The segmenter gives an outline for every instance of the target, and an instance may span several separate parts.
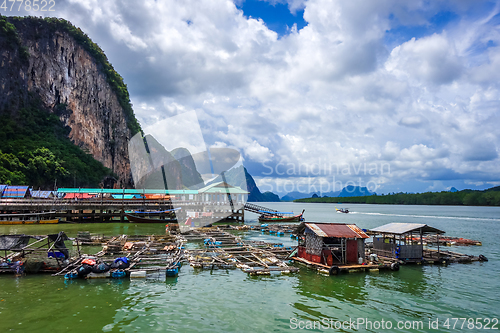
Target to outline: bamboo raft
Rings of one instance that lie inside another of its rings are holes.
[[[293,250],[293,248],[285,248],[282,244],[276,243],[254,242],[245,242],[239,237],[221,230],[194,230],[190,235],[184,236],[190,239],[203,239],[205,244],[205,248],[201,249],[188,250],[186,256],[191,266],[195,268],[208,269],[234,269],[238,268],[250,275],[268,275],[272,272],[278,272],[285,274],[299,271],[297,267],[289,266],[285,261]]]

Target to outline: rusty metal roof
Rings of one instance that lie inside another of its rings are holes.
[[[399,235],[403,234],[422,230],[422,233],[438,233],[440,234],[445,232],[436,228],[429,226],[425,224],[413,223],[391,223],[369,230],[372,232],[383,234],[395,234]]]
[[[360,228],[353,224],[326,223],[305,223],[305,226],[311,230],[317,235],[321,237],[326,237],[349,238],[370,238]]]

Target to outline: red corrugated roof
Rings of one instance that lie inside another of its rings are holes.
[[[305,223],[305,225],[317,235],[321,237],[326,237],[349,238],[370,238],[362,230],[355,225],[351,225],[334,223]]]
[[[85,199],[94,198],[94,196],[87,193],[67,193],[64,197],[64,199],[72,199],[76,198],[81,199]]]

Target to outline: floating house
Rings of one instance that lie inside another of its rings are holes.
[[[435,234],[439,242],[439,235],[446,232],[425,224],[411,223],[390,223],[370,230],[370,233],[374,235],[373,240],[373,252],[380,256],[398,259],[408,261],[422,261],[424,256],[423,241],[424,235]],[[439,244],[438,246],[438,254],[439,252]]]
[[[365,255],[365,249],[364,240],[370,237],[354,224],[330,223],[301,223],[295,232],[299,236],[299,240],[297,256],[311,262],[328,266],[339,265],[358,264],[360,259],[364,261]]]

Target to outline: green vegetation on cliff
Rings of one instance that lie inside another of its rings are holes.
[[[482,191],[466,190],[454,192],[442,191],[444,192],[430,192],[414,194],[404,193],[397,193],[385,195],[377,195],[357,197],[335,197],[309,198],[294,200],[298,202],[335,203],[339,202],[346,203],[381,204],[421,205],[456,205],[479,206],[500,206],[500,187],[496,187]]]
[[[96,187],[107,176],[111,176],[111,171],[68,139],[69,129],[64,127],[57,115],[44,111],[35,99],[27,106],[19,110],[17,119],[7,114],[0,115],[0,184],[29,185],[36,189],[53,189],[56,181],[59,187],[65,186]]]
[[[4,37],[7,41],[8,45],[11,49],[18,49],[20,57],[24,61],[28,60],[29,56],[29,52],[28,52],[27,48],[22,45],[16,29],[14,25],[7,21],[6,17],[0,15],[0,35]]]

